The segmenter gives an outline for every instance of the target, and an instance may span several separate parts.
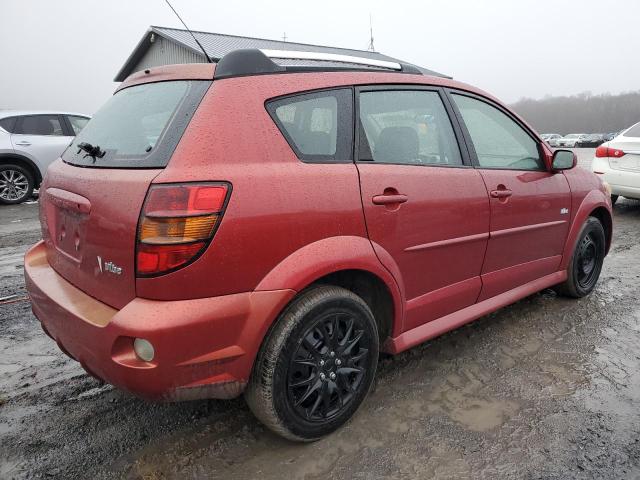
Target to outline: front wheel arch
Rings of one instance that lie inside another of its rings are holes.
[[[606,243],[605,253],[608,253],[611,245],[613,225],[610,207],[610,202],[603,192],[596,190],[592,190],[585,197],[577,208],[571,224],[569,232],[565,241],[562,260],[559,269],[563,271],[567,269],[571,260],[579,234],[584,223],[591,215],[601,221],[605,230]]]
[[[606,255],[609,251],[612,243],[613,225],[612,217],[607,209],[603,207],[598,207],[591,212],[589,216],[597,218],[601,223],[605,231],[606,244],[605,251]]]

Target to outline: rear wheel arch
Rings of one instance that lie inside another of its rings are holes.
[[[38,188],[42,182],[42,176],[39,169],[35,163],[28,158],[18,154],[0,154],[0,165],[16,165],[21,166],[26,169],[30,172],[35,182],[35,187]]]
[[[394,301],[393,296],[387,285],[381,278],[370,272],[365,270],[341,270],[326,275],[318,279],[308,286],[307,289],[322,285],[327,285],[340,287],[350,291],[359,297],[367,304],[374,316],[377,325],[381,345],[392,334],[396,309],[394,305]]]
[[[326,238],[305,246],[285,258],[268,273],[259,283],[255,290],[273,290],[288,289],[300,292],[319,282],[339,286],[352,285],[346,288],[355,292],[359,291],[366,296],[361,284],[376,285],[378,292],[384,292],[391,298],[392,310],[392,320],[389,325],[384,324],[385,329],[389,327],[388,335],[398,335],[402,326],[404,297],[401,289],[392,273],[381,263],[367,238],[354,236],[341,236]],[[387,312],[379,304],[373,306]],[[379,285],[383,285],[385,290],[379,290]]]

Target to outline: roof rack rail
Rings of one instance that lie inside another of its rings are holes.
[[[422,75],[422,71],[414,65],[347,55],[318,52],[259,49],[239,49],[226,54],[218,61],[214,75],[216,79],[252,75],[309,71],[330,71],[363,70],[369,71],[377,69],[394,72],[416,74]],[[318,62],[344,63],[344,66],[300,65],[293,65],[285,66],[277,64],[272,58],[288,60],[308,60]]]
[[[395,62],[371,59],[349,55],[327,53],[321,52],[295,51],[276,50],[260,49],[268,58],[291,59],[325,61],[341,63],[345,63],[384,68],[394,70],[402,70],[401,63]]]

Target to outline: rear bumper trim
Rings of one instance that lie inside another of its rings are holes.
[[[44,245],[41,241],[26,253],[25,260],[25,278],[34,313],[49,336],[53,338],[65,353],[79,362],[89,374],[145,399],[169,401],[202,398],[230,398],[240,395],[250,375],[255,357],[268,328],[279,313],[296,293],[292,290],[256,291],[218,297],[173,301],[159,301],[136,298],[118,311],[89,296],[59,276],[47,262]],[[141,361],[133,351],[134,338],[144,338],[153,344],[156,354],[151,362]]]

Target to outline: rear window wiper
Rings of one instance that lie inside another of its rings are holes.
[[[96,158],[100,158],[104,157],[105,153],[98,145],[94,146],[91,143],[83,142],[77,145],[78,149],[78,155],[82,151],[86,152],[85,157],[90,155],[95,163]]]

